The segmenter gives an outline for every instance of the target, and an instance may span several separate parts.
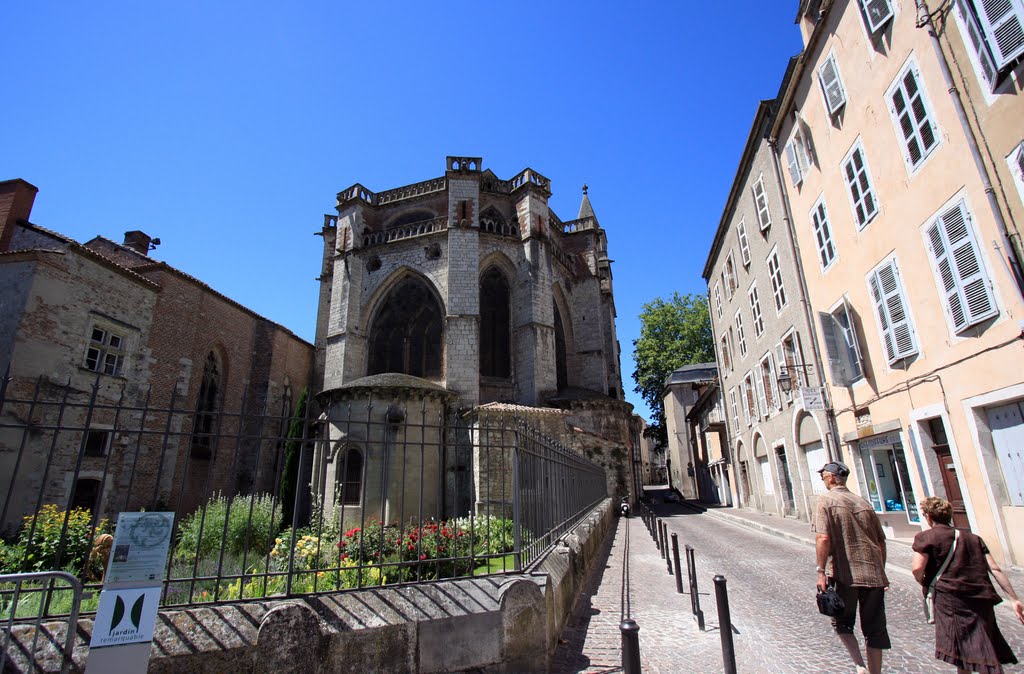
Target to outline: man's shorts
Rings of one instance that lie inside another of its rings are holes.
[[[861,629],[868,647],[879,649],[890,649],[891,643],[887,630],[884,601],[885,597],[885,589],[880,587],[848,587],[836,582],[836,590],[845,602],[845,610],[843,614],[833,619],[832,624],[837,634],[852,634],[859,606]]]

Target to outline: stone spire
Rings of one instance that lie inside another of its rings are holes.
[[[588,195],[588,185],[584,184],[582,188],[583,196],[577,219],[590,218],[596,218],[591,205]]]

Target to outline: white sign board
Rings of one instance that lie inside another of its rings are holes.
[[[174,518],[174,512],[121,512],[118,517],[114,541],[106,575],[104,579],[106,585],[144,581],[157,582],[162,580],[166,565]]]
[[[823,411],[826,409],[823,389],[819,387],[801,387],[801,396],[804,409],[810,411]]]
[[[101,593],[99,605],[93,626],[90,648],[99,648],[111,646],[118,646],[152,641],[161,591],[161,586],[129,589],[107,589]]]

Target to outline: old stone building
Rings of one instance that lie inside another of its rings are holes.
[[[4,506],[2,527],[9,531],[43,503],[74,504],[108,516],[125,509],[168,507],[187,514],[216,490],[226,494],[274,491],[279,430],[252,420],[288,414],[311,379],[313,352],[311,344],[219,293],[197,279],[149,256],[155,242],[139,230],[126,233],[123,245],[99,236],[84,244],[28,221],[36,189],[22,180],[0,182],[0,218],[6,250],[0,252],[0,374],[10,373],[0,431],[0,498]]]
[[[631,488],[632,407],[623,400],[610,261],[606,235],[593,211],[585,189],[577,219],[563,221],[549,208],[550,181],[529,167],[507,181],[499,178],[476,157],[447,157],[443,176],[376,193],[357,183],[337,194],[337,213],[324,216],[320,302],[316,333],[316,380],[323,383],[320,401],[331,424],[331,446],[344,446],[358,464],[386,460],[366,448],[377,424],[384,442],[391,405],[377,404],[362,424],[340,423],[373,407],[356,403],[380,398],[402,400],[401,408],[421,410],[420,401],[429,398],[430,415],[475,411],[477,420],[500,415],[520,417],[608,468],[609,491],[623,493]],[[346,481],[336,476],[343,463],[330,458],[333,448],[310,467],[321,491]],[[449,480],[469,470],[467,460],[448,456],[446,470]],[[398,506],[377,502],[391,498],[382,492],[360,506],[388,513]]]

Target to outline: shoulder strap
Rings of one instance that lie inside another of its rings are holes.
[[[950,551],[930,584],[929,589],[933,589],[936,583],[939,579],[946,569],[956,549],[959,536],[959,531],[954,527],[954,541]]]

